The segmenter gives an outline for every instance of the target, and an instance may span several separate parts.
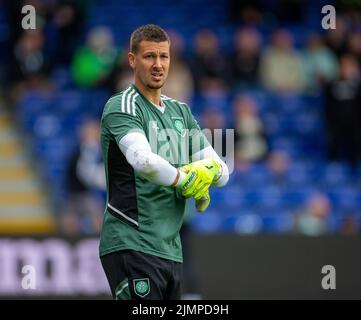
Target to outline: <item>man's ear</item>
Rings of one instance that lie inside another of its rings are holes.
[[[130,52],[128,54],[128,61],[131,68],[134,69],[135,67],[135,57],[134,53]]]

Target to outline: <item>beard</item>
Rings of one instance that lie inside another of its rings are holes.
[[[163,87],[164,83],[163,81],[162,83],[154,84],[147,84],[147,87],[151,89],[159,89]]]
[[[153,89],[158,89],[162,88],[164,84],[166,79],[164,77],[163,81],[159,82],[157,82],[149,81],[146,85],[148,88]]]

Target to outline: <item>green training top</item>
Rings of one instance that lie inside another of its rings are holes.
[[[127,134],[134,131],[142,132],[147,138],[151,146],[152,152],[156,153],[176,167],[189,163],[189,156],[209,145],[187,105],[162,95],[161,100],[164,107],[162,111],[144,97],[133,83],[129,88],[111,97],[106,104],[103,113],[101,123],[101,143],[107,183],[107,201],[100,240],[100,256],[116,251],[130,249],[172,260],[182,262],[182,250],[179,232],[183,219],[185,208],[185,200],[174,187],[156,185],[145,179],[132,168],[119,148],[118,143]]]

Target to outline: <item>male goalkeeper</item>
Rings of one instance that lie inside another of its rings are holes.
[[[100,241],[100,256],[114,299],[179,299],[181,292],[182,268],[182,251],[179,233],[183,219],[186,198],[195,197],[198,212],[204,212],[210,203],[209,186],[224,186],[228,180],[228,169],[205,139],[189,108],[186,104],[161,95],[161,89],[167,79],[170,63],[170,42],[167,33],[157,25],[145,25],[135,30],[131,36],[128,57],[129,64],[134,72],[134,83],[125,90],[109,99],[104,109],[101,124],[101,142],[107,181],[107,201]],[[150,142],[151,136],[156,137],[165,129],[178,133],[178,138],[170,142],[173,150],[189,153],[193,162],[183,166],[172,164],[159,155],[157,150],[153,150]],[[186,138],[190,147],[196,138],[202,141],[198,150],[185,150],[181,146]]]

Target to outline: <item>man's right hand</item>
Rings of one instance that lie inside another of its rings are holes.
[[[212,159],[206,159],[197,161],[184,166],[179,169],[187,174],[187,175],[183,182],[179,186],[183,196],[187,198],[194,196],[195,200],[199,200],[208,193],[209,187],[215,178],[219,176],[220,170],[220,164]]]

